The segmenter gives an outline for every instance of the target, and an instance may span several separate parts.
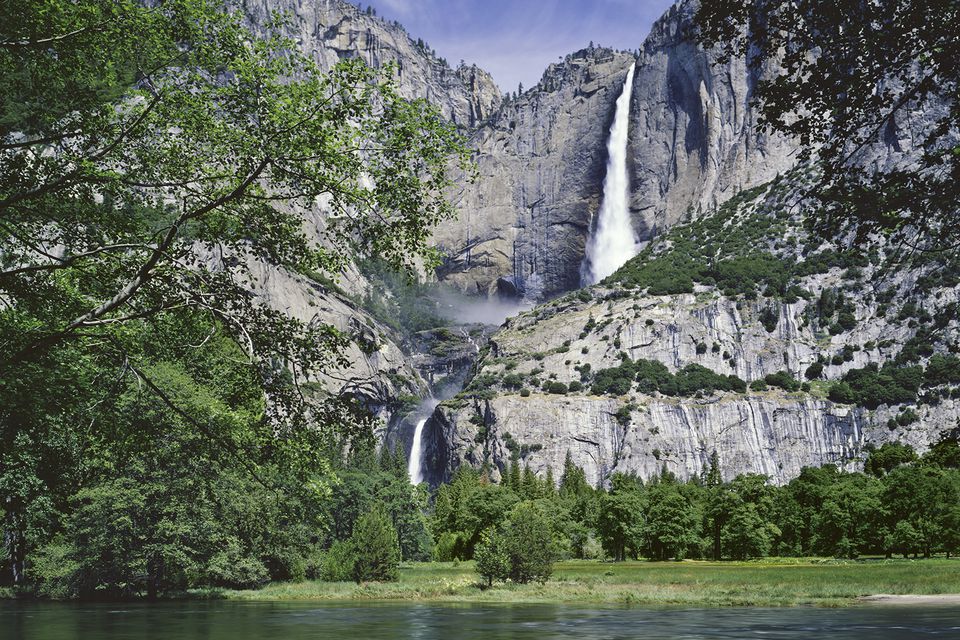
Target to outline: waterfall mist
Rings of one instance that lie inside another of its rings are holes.
[[[588,241],[584,260],[581,266],[581,285],[586,286],[594,284],[610,275],[636,254],[636,237],[632,226],[628,204],[629,180],[627,168],[627,152],[630,106],[635,68],[635,63],[629,69],[621,94],[616,103],[616,110],[607,145],[608,158],[601,205],[594,231]]]

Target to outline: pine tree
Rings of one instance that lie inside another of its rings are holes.
[[[400,554],[397,533],[385,511],[381,505],[377,505],[358,519],[349,543],[354,554],[353,577],[358,584],[364,581],[396,581],[399,577]]]
[[[544,488],[544,492],[546,497],[553,497],[556,493],[556,486],[552,469],[552,467],[548,467],[545,482]]]
[[[521,477],[521,471],[518,456],[513,456],[510,463],[509,478],[509,485],[513,490],[515,492],[519,494],[522,492],[523,483]]]

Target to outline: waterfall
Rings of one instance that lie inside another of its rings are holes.
[[[408,465],[408,474],[413,485],[418,485],[423,481],[422,472],[422,433],[429,416],[425,416],[417,422],[412,443]]]
[[[581,267],[581,282],[583,286],[594,284],[610,275],[636,254],[636,237],[633,230],[628,205],[629,179],[627,169],[627,148],[631,97],[635,67],[634,63],[629,69],[621,94],[616,103],[614,120],[611,126],[607,145],[608,159],[604,181],[602,202],[594,232],[589,238],[583,263]]]
[[[417,485],[424,481],[423,476],[423,431],[426,424],[440,400],[431,396],[425,400],[414,414],[421,416],[416,424],[408,461],[408,475],[412,484]]]

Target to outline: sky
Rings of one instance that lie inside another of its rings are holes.
[[[672,4],[672,0],[361,0],[362,6],[372,5],[380,16],[400,22],[414,39],[421,38],[454,67],[462,60],[473,63],[490,72],[503,91],[514,91],[521,81],[526,88],[537,83],[548,64],[593,42],[599,46],[633,50],[640,48],[652,24]]]

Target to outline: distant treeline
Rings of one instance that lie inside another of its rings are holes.
[[[960,447],[955,439],[945,439],[920,458],[908,445],[890,443],[870,452],[864,473],[846,473],[832,466],[806,469],[786,486],[773,486],[764,475],[747,474],[723,482],[720,458],[715,453],[702,476],[682,482],[665,469],[649,482],[632,475],[614,473],[607,489],[591,486],[569,456],[559,479],[538,476],[516,459],[503,473],[500,483],[491,481],[492,470],[463,467],[430,498],[426,486],[409,484],[403,452],[375,451],[371,440],[359,438],[341,450],[348,451],[319,484],[264,463],[255,471],[221,465],[179,464],[188,438],[152,452],[139,452],[119,467],[100,471],[101,480],[55,504],[38,503],[50,516],[33,530],[26,564],[28,594],[43,597],[108,598],[170,595],[197,588],[254,588],[276,580],[393,580],[401,561],[479,559],[502,568],[480,572],[488,578],[547,579],[552,559],[746,559],[767,556],[949,555],[960,552]]]
[[[764,475],[746,474],[724,482],[716,453],[702,476],[683,483],[665,469],[648,483],[633,475],[614,473],[606,490],[591,487],[569,456],[556,489],[551,478],[541,479],[517,464],[510,465],[501,484],[489,483],[486,472],[463,468],[437,493],[432,522],[436,559],[470,558],[486,530],[500,528],[511,511],[524,502],[541,503],[551,522],[549,529],[563,556],[608,559],[646,558],[658,560],[692,558],[740,560],[766,556],[832,556],[852,559],[862,555],[930,556],[937,553],[955,554],[960,548],[960,448],[955,440],[946,439],[921,458],[909,446],[892,442],[870,452],[864,473],[846,473],[831,465],[805,469],[786,486],[773,486]]]

